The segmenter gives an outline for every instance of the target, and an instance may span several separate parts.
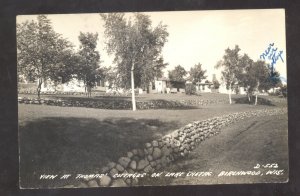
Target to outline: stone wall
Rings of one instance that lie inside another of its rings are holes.
[[[150,174],[167,166],[168,164],[186,156],[196,147],[196,145],[206,139],[219,133],[221,128],[238,121],[242,120],[246,118],[266,116],[282,114],[287,112],[287,110],[283,108],[278,108],[274,109],[266,109],[253,111],[241,112],[231,114],[191,123],[157,140],[154,140],[145,144],[141,149],[133,149],[125,154],[125,155],[114,162],[110,162],[104,167],[103,167],[101,172],[105,175],[99,179],[91,179],[87,178],[81,182],[80,187],[116,186],[132,186],[137,185],[139,178]],[[73,187],[72,186],[65,186],[67,187]]]
[[[88,100],[90,99],[82,100],[72,100],[56,99],[40,98],[42,99],[23,97],[18,97],[18,102],[22,104],[30,104],[47,105],[67,107],[85,107],[89,108],[108,109],[125,109],[130,110],[132,107],[131,101],[127,99],[122,100],[120,99],[110,99]],[[213,104],[227,103],[229,101],[226,99],[199,99],[197,100],[155,100],[137,101],[136,103],[137,109],[166,109],[185,108],[189,108],[206,105]]]

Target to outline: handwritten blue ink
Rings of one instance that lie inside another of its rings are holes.
[[[279,59],[283,62],[284,62],[283,57],[282,58],[283,50],[279,51],[277,50],[279,49],[274,47],[274,43],[270,43],[267,49],[260,55],[260,59],[266,60],[270,60],[271,62],[272,69],[273,69],[275,64],[276,64]]]
[[[271,50],[274,45],[274,43],[270,43],[268,47],[265,51],[265,52],[260,55],[260,59],[262,59],[266,60],[265,57],[269,55],[267,54],[269,54]]]
[[[278,50],[277,46],[275,49],[274,43],[270,43],[267,49],[260,55],[260,59],[267,60],[271,61],[270,62],[270,64],[267,64],[268,68],[270,71],[270,78],[273,82],[274,81],[279,79],[286,82],[287,81],[286,78],[280,76],[280,77],[275,75],[275,65],[279,59],[283,62],[284,62],[283,57],[282,58],[283,51],[278,51]]]

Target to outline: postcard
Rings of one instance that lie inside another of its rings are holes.
[[[229,184],[276,183],[287,183],[289,174],[288,138],[287,83],[285,9],[249,9],[240,10],[179,11],[64,14],[18,15],[16,20],[18,95],[18,102],[20,189],[58,188],[118,187]]]

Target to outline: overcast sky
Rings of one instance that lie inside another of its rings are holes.
[[[201,63],[207,71],[208,79],[211,80],[213,73],[216,73],[219,79],[219,71],[214,69],[217,61],[221,60],[226,48],[233,48],[236,44],[240,46],[241,50],[240,54],[246,53],[254,60],[258,60],[263,52],[267,49],[269,44],[273,43],[276,48],[283,51],[283,58],[284,62],[278,60],[275,66],[282,76],[286,78],[286,50],[285,27],[285,13],[284,9],[262,9],[258,10],[237,10],[197,11],[163,12],[146,12],[145,14],[150,15],[153,27],[157,25],[160,21],[168,26],[167,29],[169,33],[168,41],[165,46],[162,54],[164,58],[165,62],[169,64],[165,71],[167,77],[167,70],[173,69],[176,65],[180,65],[184,67],[188,70],[197,63]],[[52,22],[54,30],[70,41],[77,47],[79,46],[78,36],[80,32],[91,32],[99,34],[98,49],[100,53],[103,67],[112,65],[112,57],[108,56],[104,48],[105,40],[103,34],[104,30],[103,23],[99,14],[63,14],[65,15],[56,14],[47,16]],[[17,23],[29,20],[36,19],[36,16],[30,15],[17,16]]]

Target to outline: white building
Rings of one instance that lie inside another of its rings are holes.
[[[55,84],[53,81],[49,80],[45,80],[43,84],[42,85],[41,92],[52,92],[56,91],[65,92],[85,92],[85,86],[83,82],[73,78],[69,82],[62,84]]]
[[[245,95],[248,93],[246,92],[244,87],[238,87],[238,92],[236,92],[235,87],[236,89],[235,85],[232,89],[232,92],[230,93],[235,94]],[[228,94],[229,92],[229,90],[227,89],[225,84],[223,83],[221,84],[220,85],[218,91],[219,93]]]
[[[210,83],[197,82],[196,85],[196,91],[201,92],[212,92],[213,87],[213,83],[209,82]]]
[[[85,92],[86,89],[85,88],[84,82],[74,78],[72,78],[69,82],[65,83],[61,84],[63,83],[56,84],[52,81],[48,79],[49,80],[44,81],[41,88],[41,92],[56,92],[54,91],[63,92]],[[106,83],[100,80],[96,82],[96,86],[94,88],[93,86],[93,91],[106,91],[107,87],[106,88]]]
[[[157,78],[159,79],[155,80],[154,85],[155,88],[153,88],[153,85],[151,89],[155,89],[155,91],[153,92],[158,93],[169,93],[170,91],[171,90],[167,87],[167,83],[170,81],[165,77],[161,77],[163,78]]]

